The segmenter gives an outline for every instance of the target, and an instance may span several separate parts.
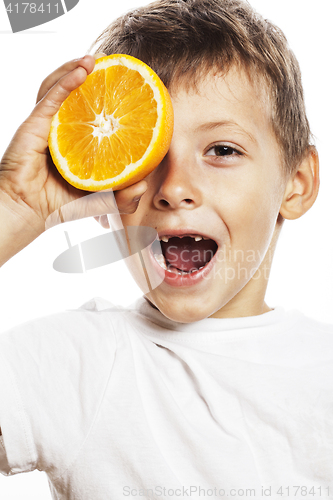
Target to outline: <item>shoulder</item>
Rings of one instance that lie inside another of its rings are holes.
[[[114,335],[114,318],[112,314],[104,314],[107,311],[117,310],[115,306],[100,299],[93,299],[77,309],[67,310],[42,317],[17,325],[6,332],[0,335],[0,345],[10,344],[18,346],[28,346],[36,345],[40,347],[47,346],[64,351],[71,345],[75,345],[85,347],[90,346],[95,343],[100,344],[102,342],[111,344],[115,342]]]
[[[41,384],[47,384],[55,389],[60,385],[60,380],[64,385],[69,376],[73,382],[84,377],[92,384],[98,380],[102,383],[112,367],[117,345],[115,336],[117,313],[112,313],[112,304],[108,304],[111,314],[106,313],[107,309],[93,300],[78,309],[64,311],[30,321],[17,326],[0,335],[0,353],[2,368],[7,374],[12,372],[12,378],[24,385],[26,379],[34,383],[36,388]],[[98,377],[95,373],[98,365]]]
[[[294,315],[297,320],[295,323],[295,328],[299,329],[300,333],[310,335],[319,336],[331,338],[333,335],[333,324],[327,323],[314,318],[309,317],[305,313],[298,311],[293,311]]]
[[[292,359],[300,359],[302,363],[312,365],[318,363],[327,363],[332,367],[333,355],[333,325],[311,318],[299,311],[291,311],[288,313],[294,321],[290,321],[290,327],[284,331],[281,337],[281,343],[284,347],[286,356],[289,354]]]
[[[112,367],[117,351],[128,338],[127,333],[136,333],[129,318],[132,314],[132,310],[111,303],[104,299],[97,297],[90,300],[78,308],[56,313],[26,322],[15,327],[0,335],[0,355],[4,360],[4,365],[15,374],[19,371],[21,380],[24,373],[31,379],[33,374],[38,378],[42,376],[65,381],[67,377],[81,378],[84,374],[88,378],[96,378],[95,371],[98,366],[98,380],[103,373],[106,377]]]

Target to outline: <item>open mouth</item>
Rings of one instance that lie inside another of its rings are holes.
[[[180,275],[188,275],[203,269],[211,260],[217,251],[218,247],[217,243],[213,240],[200,234],[188,234],[190,235],[172,236],[164,235],[160,237],[160,243],[156,240],[152,246],[152,251],[155,259],[161,268],[172,273]]]

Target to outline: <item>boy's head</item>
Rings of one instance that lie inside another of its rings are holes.
[[[231,66],[236,65],[246,70],[254,84],[262,89],[264,96],[268,99],[271,110],[271,122],[283,156],[283,165],[288,173],[293,170],[306,153],[310,143],[310,130],[305,110],[299,65],[281,30],[270,22],[265,20],[253,10],[249,3],[239,0],[161,0],[130,12],[112,23],[98,39],[101,43],[97,51],[108,54],[117,53],[129,54],[142,60],[155,70],[169,90],[181,83],[191,87],[204,75],[212,70],[225,75]]]
[[[280,30],[257,15],[248,4],[237,0],[161,0],[128,14],[114,22],[103,34],[98,51],[106,53],[126,53],[143,60],[156,71],[170,91],[175,113],[174,133],[170,149],[163,161],[147,178],[148,188],[134,214],[122,216],[124,225],[150,226],[156,229],[161,240],[162,256],[154,246],[144,256],[152,290],[146,295],[167,317],[180,322],[191,322],[210,316],[221,317],[254,315],[269,310],[264,299],[271,262],[282,219],[298,218],[314,203],[318,188],[318,163],[315,149],[310,146],[310,133],[305,111],[299,66]],[[137,263],[131,270],[139,284],[141,264],[138,258]],[[154,274],[165,278],[159,286],[154,287]]]

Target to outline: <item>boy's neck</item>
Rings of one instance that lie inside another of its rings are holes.
[[[231,318],[255,316],[266,313],[272,310],[265,302],[265,297],[274,253],[278,237],[281,227],[277,228],[273,237],[269,248],[261,264],[256,272],[244,287],[226,304],[220,309],[210,316],[213,318]]]

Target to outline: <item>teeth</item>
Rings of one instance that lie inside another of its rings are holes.
[[[168,269],[167,268],[168,272],[179,275],[185,274],[183,272],[175,268],[172,268],[172,267]]]
[[[166,262],[164,257],[163,254],[154,254],[154,257],[155,259],[161,267],[165,270],[167,270]]]
[[[180,235],[179,238],[188,237],[192,237],[197,243],[197,241],[201,241],[202,239],[207,240],[211,239],[210,238],[201,236],[199,235]],[[169,240],[172,236],[165,236],[165,235],[161,237],[160,240],[164,242],[168,242]]]
[[[158,254],[154,253],[154,257],[155,259],[161,267],[165,270],[175,274],[182,275],[191,274],[197,271],[198,271],[198,269],[194,268],[188,271],[182,271],[172,267],[169,268],[167,267],[165,258],[163,254]],[[206,266],[201,266],[199,269],[200,270],[204,268]]]

